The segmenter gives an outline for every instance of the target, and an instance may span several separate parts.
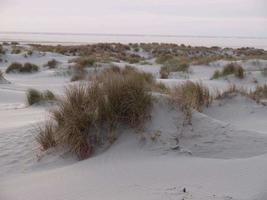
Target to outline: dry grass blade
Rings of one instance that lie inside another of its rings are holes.
[[[54,147],[56,146],[55,133],[55,126],[53,122],[49,121],[48,121],[42,126],[37,126],[35,131],[39,132],[38,133],[36,137],[36,141],[39,143],[42,148],[42,150],[46,150],[52,147]]]
[[[212,97],[210,94],[209,89],[200,83],[195,83],[191,81],[186,81],[186,82],[182,84],[175,87],[171,92],[172,98],[176,103],[178,103],[185,115],[185,118],[187,122],[191,123],[192,111],[194,109],[198,111],[202,111],[204,105],[205,106],[209,106],[212,102]]]

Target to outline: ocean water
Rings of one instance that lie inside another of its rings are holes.
[[[32,43],[55,44],[89,44],[103,42],[114,42],[127,43],[154,42],[173,43],[189,45],[194,46],[211,46],[230,47],[234,48],[243,47],[250,47],[259,48],[267,50],[267,37],[258,38],[256,37],[232,37],[198,36],[166,35],[133,35],[121,34],[82,34],[60,33],[29,33],[7,32],[0,32],[0,41],[17,41],[23,43]]]

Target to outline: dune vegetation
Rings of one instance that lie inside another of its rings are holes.
[[[175,87],[171,92],[171,96],[174,102],[178,104],[183,112],[184,112],[185,118],[185,123],[187,123],[191,124],[192,112],[194,110],[196,110],[200,112],[202,111],[203,107],[207,107],[211,104],[213,100],[213,96],[210,93],[208,88],[201,83],[196,83],[191,81],[187,81]]]
[[[47,102],[54,102],[56,99],[55,95],[54,94],[54,93],[49,90],[47,90],[43,92],[41,92],[35,89],[29,89],[26,94],[27,100],[27,104],[30,105],[39,104]]]
[[[232,74],[236,77],[240,79],[243,79],[245,75],[244,68],[243,70],[242,66],[236,63],[230,63],[226,65],[225,65],[222,70],[223,71],[216,70],[213,75],[211,79],[218,79],[218,78],[227,76]]]
[[[6,72],[7,73],[31,73],[39,71],[39,67],[36,65],[31,63],[27,63],[23,64],[16,62],[15,62],[11,64],[7,67]]]
[[[104,71],[93,79],[92,84],[82,84],[68,87],[65,92],[65,95],[59,100],[58,105],[55,109],[51,110],[52,119],[46,123],[42,128],[38,127],[37,143],[38,141],[44,150],[51,144],[55,144],[63,146],[68,146],[70,151],[76,155],[80,159],[84,159],[90,156],[97,147],[106,142],[112,143],[116,138],[116,128],[120,125],[125,125],[134,128],[140,128],[149,116],[149,112],[152,102],[152,98],[149,92],[149,85],[151,82],[151,76],[145,73],[141,73],[131,68],[122,69],[114,67]],[[55,142],[51,142],[51,138],[54,138]]]
[[[59,63],[56,59],[51,59],[53,60],[49,60],[45,65],[45,67],[49,67],[47,68],[52,69],[56,68]]]

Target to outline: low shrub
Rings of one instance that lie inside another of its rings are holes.
[[[59,62],[57,60],[53,59],[49,61],[48,60],[47,64],[44,65],[50,68],[49,69],[57,68],[55,67],[57,66]]]
[[[20,70],[23,66],[21,63],[13,62],[15,63],[10,64],[8,68],[6,69],[6,73],[8,73],[19,72]]]
[[[231,64],[228,64],[224,66],[222,71],[221,74],[222,76],[226,76],[232,74],[236,73],[235,72],[235,66],[237,66],[233,63],[229,63]]]
[[[28,50],[27,53],[28,56],[32,56],[33,52],[32,50]]]
[[[39,67],[37,65],[30,63],[25,63],[22,68],[21,68],[19,72],[24,73],[31,73],[39,71]]]
[[[27,101],[28,105],[39,104],[39,103],[55,101],[56,99],[55,95],[49,90],[47,90],[43,92],[41,92],[35,89],[29,89],[26,94],[27,98]]]
[[[54,127],[50,128],[50,124],[48,124],[49,130],[48,138],[50,138],[50,130],[52,130],[55,140],[55,144],[67,147],[80,159],[84,159],[90,156],[97,147],[106,142],[112,142],[116,137],[114,131],[118,125],[124,125],[134,128],[138,128],[146,119],[152,100],[147,86],[151,80],[149,75],[137,71],[129,67],[122,69],[113,67],[104,71],[91,80],[91,84],[83,84],[71,86],[66,89],[64,97],[59,100],[58,106],[51,111]],[[48,141],[42,136],[45,136],[44,132],[37,129],[38,133],[42,139],[41,141]],[[41,145],[44,143],[43,149],[46,149],[47,142],[39,142]]]
[[[218,79],[221,75],[220,71],[219,70],[215,70],[213,75],[211,79],[211,80],[216,79]]]
[[[26,63],[23,65],[20,63],[15,62],[10,65],[9,66],[6,70],[6,73],[31,73],[36,72],[40,69],[39,68],[37,65],[30,63]]]
[[[262,85],[261,87],[259,84],[253,92],[250,92],[250,96],[255,100],[258,102],[262,99],[267,99],[267,85]]]
[[[169,74],[172,72],[179,72],[177,71],[184,72],[188,72],[189,66],[189,64],[188,63],[177,58],[172,58],[166,61],[165,62],[161,68],[160,71],[161,78],[165,78],[164,79],[168,78]]]
[[[236,75],[234,76],[241,79],[245,78],[244,77],[244,70],[241,65],[234,63],[230,63],[226,65],[225,65],[222,70],[221,72],[218,70],[215,71],[211,79],[218,79],[219,77],[226,76],[232,74]]]
[[[38,103],[40,103],[43,99],[42,93],[37,90],[33,89],[29,89],[27,92],[26,97],[27,95],[27,101],[28,105],[32,105]]]
[[[168,69],[166,68],[168,67],[162,66],[160,69],[160,78],[163,79],[167,79],[168,78],[170,73]]]
[[[165,67],[171,72],[181,71],[184,72],[188,72],[189,66],[190,65],[186,62],[179,60],[181,59],[175,58],[171,58],[173,59],[168,60],[164,63],[164,67]]]
[[[76,64],[83,68],[86,67],[93,67],[96,62],[96,59],[92,57],[80,57],[78,58],[73,60]]]
[[[235,76],[241,79],[245,78],[244,77],[244,68],[243,70],[242,66],[238,65],[236,65],[234,73]]]
[[[10,44],[15,46],[20,44],[19,43],[19,42],[14,41],[13,40]]]
[[[49,90],[45,90],[42,95],[44,100],[47,101],[54,101],[56,98],[54,94],[54,93]]]
[[[161,64],[163,64],[169,60],[173,59],[173,56],[169,54],[162,54],[164,55],[159,55],[156,59],[156,63]]]
[[[129,54],[124,57],[126,58],[123,58],[123,60],[131,64],[140,62],[143,58],[141,56],[134,54]]]
[[[211,103],[213,98],[210,94],[209,89],[200,83],[195,83],[191,81],[187,81],[177,86],[171,92],[173,100],[178,103],[185,115],[185,118],[187,122],[191,123],[192,111],[194,109],[198,111],[202,111],[204,105],[205,106],[209,106]]]
[[[16,47],[13,47],[11,53],[12,54],[20,54],[21,53],[21,49]]]

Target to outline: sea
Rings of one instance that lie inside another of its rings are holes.
[[[14,41],[27,44],[49,44],[56,45],[60,44],[64,45],[86,44],[101,43],[109,43],[113,42],[126,44],[129,43],[149,43],[153,42],[164,43],[172,43],[189,45],[194,46],[205,46],[209,47],[213,46],[226,47],[236,48],[245,47],[252,47],[267,50],[267,37],[249,37],[227,36],[212,36],[178,35],[160,35],[138,34],[110,34],[88,33],[49,33],[27,32],[0,32],[0,42],[7,41],[7,42]]]

